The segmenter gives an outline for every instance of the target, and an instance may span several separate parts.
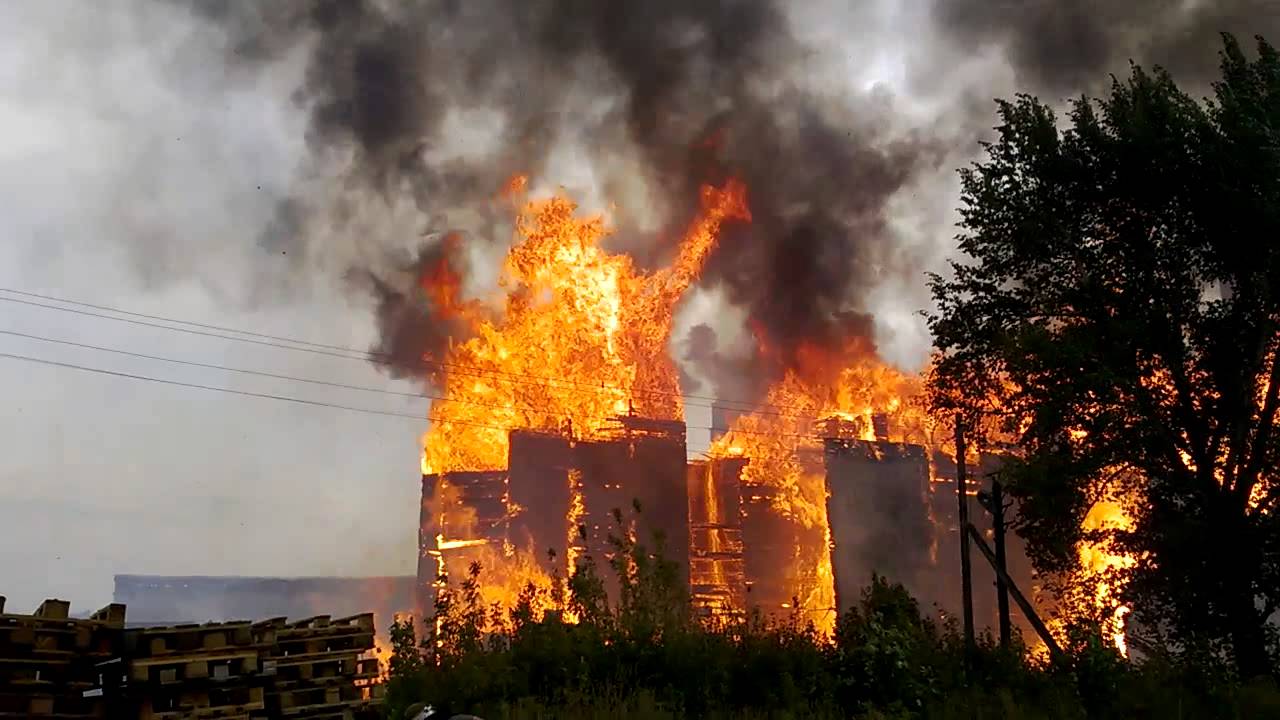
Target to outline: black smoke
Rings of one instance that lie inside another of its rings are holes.
[[[922,177],[975,150],[991,118],[991,107],[968,96],[940,112],[936,127],[899,123],[896,99],[883,92],[817,87],[811,81],[816,53],[796,33],[784,0],[653,0],[625,3],[578,0],[308,0],[268,4],[252,0],[156,0],[184,4],[226,33],[230,72],[252,75],[293,52],[305,52],[305,74],[294,99],[308,115],[307,143],[320,168],[339,167],[343,188],[391,203],[409,198],[421,212],[425,238],[464,228],[467,244],[499,241],[491,197],[516,172],[547,180],[555,149],[568,141],[612,200],[637,181],[649,189],[646,208],[619,203],[617,242],[646,266],[663,261],[696,208],[698,186],[734,175],[747,183],[753,223],[728,228],[702,279],[744,310],[761,347],[841,351],[849,346],[848,312],[866,313],[868,293],[887,277],[923,273],[911,254],[899,253],[888,219],[888,203]],[[998,47],[1012,66],[1023,90],[1068,94],[1090,89],[1129,60],[1160,62],[1200,78],[1212,76],[1218,30],[1251,30],[1276,25],[1278,13],[1261,2],[1158,2],[937,0],[921,41],[939,45],[911,55],[924,63]],[[406,281],[434,251],[426,246],[406,261],[352,270],[373,293],[383,334],[376,347],[403,373],[419,372],[421,356],[438,356],[454,329]],[[761,389],[792,359],[748,363],[749,387]],[[322,220],[278,224],[294,234],[292,255],[316,254],[306,237]],[[459,152],[458,132],[491,123],[479,150]],[[841,17],[858,23],[861,10]],[[932,71],[918,66],[908,76]]]
[[[887,101],[804,90],[799,82],[807,51],[794,37],[782,3],[771,0],[651,0],[641,3],[602,3],[589,0],[422,0],[399,3],[347,0],[314,0],[281,4],[187,0],[204,17],[227,29],[233,72],[249,72],[299,47],[309,48],[304,82],[295,99],[309,114],[308,144],[316,157],[351,153],[344,182],[384,197],[410,195],[438,233],[461,211],[483,205],[517,171],[539,177],[558,138],[571,131],[601,172],[604,191],[638,176],[658,191],[650,208],[621,208],[618,242],[646,265],[661,262],[696,209],[699,185],[735,176],[747,182],[754,223],[730,229],[703,280],[722,284],[774,346],[827,341],[834,312],[859,303],[887,242],[884,203],[921,169],[934,167],[943,158],[935,139],[894,136]],[[432,353],[415,338],[442,338],[437,318],[392,283],[357,269],[373,289],[384,334],[377,349],[398,360]],[[480,108],[500,114],[501,132],[481,157],[460,158],[449,155],[448,114]],[[659,216],[658,230],[635,221],[641,213]]]
[[[991,43],[1000,46],[1014,68],[1021,90],[1045,94],[1049,99],[1096,90],[1111,74],[1124,75],[1130,59],[1145,66],[1159,65],[1169,70],[1184,87],[1203,90],[1217,74],[1221,32],[1233,33],[1242,40],[1260,34],[1274,39],[1280,30],[1280,7],[1272,0],[1132,0],[1124,2],[1105,0],[936,0],[934,18],[940,32],[964,52],[974,52]]]

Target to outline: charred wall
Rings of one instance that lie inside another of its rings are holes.
[[[795,522],[778,511],[774,496],[780,491],[771,486],[744,483],[742,487],[743,500],[742,521],[742,537],[744,548],[744,576],[747,592],[746,608],[761,610],[765,615],[782,611],[792,603],[795,588],[800,529]]]
[[[932,568],[930,553],[934,531],[928,508],[929,477],[928,460],[924,447],[877,441],[828,439],[825,444],[827,469],[828,517],[832,542],[832,560],[837,606],[844,610],[855,603],[874,572],[905,585],[924,602],[936,600],[930,592]]]
[[[679,562],[683,580],[688,581],[687,551],[690,546],[686,472],[686,449],[683,423],[652,421],[629,417],[620,419],[621,424],[614,438],[577,443],[574,454],[580,474],[581,491],[585,513],[581,521],[586,531],[585,550],[600,567],[615,550],[609,536],[621,537],[623,533],[633,532],[636,542],[652,550],[660,539],[665,557]],[[617,599],[618,579],[609,572],[602,572],[610,597]]]
[[[838,605],[843,611],[855,603],[873,571],[907,587],[926,610],[933,609],[958,617],[961,610],[960,534],[955,461],[942,453],[931,453],[922,446],[833,438],[827,441],[828,514],[832,537],[832,561]],[[994,572],[976,549],[972,551],[975,624],[979,627],[996,627],[998,622]],[[1003,462],[998,454],[985,454],[976,467],[970,467],[967,488],[970,518],[991,543],[991,517],[977,502],[978,492],[990,489],[991,481]],[[1006,534],[1007,568],[1024,594],[1033,596],[1033,576],[1022,540],[1013,531]],[[1015,607],[1012,617],[1029,638],[1031,628]],[[1012,523],[1016,516],[1016,506],[1007,513],[1007,522]]]
[[[546,572],[568,577],[568,547],[571,530],[568,519],[571,499],[570,476],[575,466],[575,455],[571,440],[562,435],[519,430],[511,432],[509,438],[508,495],[511,506],[509,540],[517,547],[531,551]]]
[[[606,564],[615,549],[609,538],[633,532],[637,542],[652,550],[655,537],[662,537],[665,557],[677,561],[687,583],[690,536],[684,423],[623,416],[609,430],[606,438],[576,441],[566,435],[519,430],[509,433],[508,470],[424,475],[419,537],[420,555],[418,564],[419,612],[426,613],[434,602],[436,582],[442,569],[452,577],[464,572],[483,544],[529,552],[549,575],[569,576],[569,538],[596,562],[612,600],[617,600],[618,582]],[[579,493],[581,514],[575,519],[584,536],[579,539],[570,519],[575,492]],[[615,509],[623,524],[614,519]]]

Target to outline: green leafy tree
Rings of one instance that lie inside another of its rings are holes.
[[[1021,530],[1039,567],[1061,571],[1073,565],[1083,517],[1104,496],[1123,501],[1133,524],[1109,537],[1137,562],[1121,572],[1137,625],[1175,651],[1228,657],[1245,676],[1276,672],[1273,615],[1280,607],[1280,362],[1280,56],[1259,38],[1257,59],[1249,60],[1233,38],[1227,37],[1213,100],[1198,102],[1180,90],[1167,73],[1136,68],[1101,100],[1079,99],[1062,125],[1049,108],[1030,96],[999,104],[999,131],[984,160],[963,171],[960,248],[966,257],[930,282],[938,310],[929,319],[939,353],[931,384],[935,408],[998,415],[1006,432],[1017,434],[1026,455],[1011,474],[1021,506]]]

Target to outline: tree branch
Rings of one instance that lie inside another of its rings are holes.
[[[1269,374],[1268,388],[1246,468],[1248,488],[1245,492],[1246,502],[1258,480],[1267,456],[1277,410],[1280,405],[1280,351],[1273,350],[1271,360],[1271,370]]]

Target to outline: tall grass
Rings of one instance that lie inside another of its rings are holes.
[[[1021,644],[1000,649],[988,633],[980,637],[976,651],[967,654],[956,626],[931,620],[902,586],[874,576],[857,604],[841,616],[833,637],[823,637],[799,617],[767,622],[758,615],[712,622],[694,618],[676,564],[629,541],[616,539],[609,563],[621,582],[616,602],[610,603],[595,565],[587,558],[570,578],[549,588],[528,587],[513,608],[484,607],[479,590],[480,567],[473,566],[461,583],[443,588],[421,644],[410,622],[394,624],[387,711],[398,720],[413,703],[429,702],[455,713],[471,711],[489,720],[562,720],[700,718],[734,720],[889,718],[1049,720],[1157,718],[1280,718],[1280,693],[1272,680],[1238,683],[1222,667],[1186,667],[1163,662],[1131,663],[1117,653],[1096,627],[1073,627],[1065,658],[1052,663],[1032,658]]]

